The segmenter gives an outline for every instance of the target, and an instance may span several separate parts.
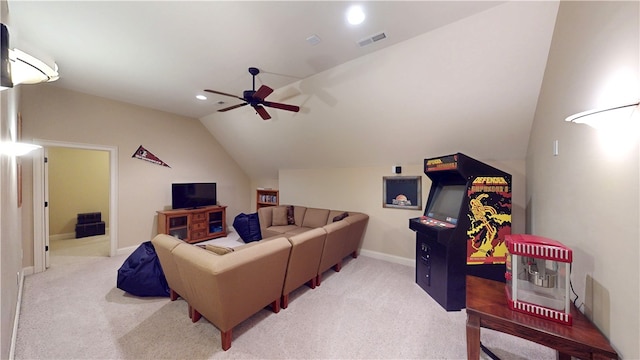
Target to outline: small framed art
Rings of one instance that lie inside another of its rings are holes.
[[[421,180],[421,176],[385,176],[383,179],[383,207],[388,208],[392,208],[418,210],[422,210]]]

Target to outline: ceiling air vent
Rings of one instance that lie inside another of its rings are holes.
[[[386,38],[386,34],[383,32],[376,34],[362,39],[357,42],[360,47],[363,47]]]

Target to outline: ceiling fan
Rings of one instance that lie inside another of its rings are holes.
[[[251,105],[262,118],[264,120],[269,120],[271,117],[263,106],[284,110],[296,112],[300,110],[299,106],[285,104],[267,101],[264,99],[273,92],[273,89],[265,85],[261,85],[257,92],[255,89],[255,77],[260,72],[258,68],[250,67],[248,70],[253,78],[253,90],[245,90],[242,97],[214,90],[206,89],[204,91],[216,94],[233,97],[244,101],[244,103],[239,104],[218,110],[220,112],[224,112],[247,105]]]

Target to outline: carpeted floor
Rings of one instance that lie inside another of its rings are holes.
[[[331,359],[466,359],[465,326],[466,312],[446,312],[414,282],[414,268],[362,256],[346,261],[341,272],[327,271],[320,287],[313,289],[302,287],[293,293],[289,307],[276,314],[268,310],[261,311],[234,329],[232,347],[226,352],[221,350],[219,331],[204,318],[194,325],[187,315],[187,305],[182,299],[172,302],[167,298],[137,298],[116,288],[116,272],[127,257],[122,255],[113,257],[89,257],[77,262],[51,268],[45,272],[28,276],[25,280],[15,354],[16,359]],[[483,329],[481,342],[502,359],[554,359],[556,353],[549,348],[517,338]]]
[[[88,260],[89,258],[102,257],[108,257],[110,254],[110,238],[107,234],[89,237],[53,240],[50,241],[50,267],[62,266],[73,263]]]

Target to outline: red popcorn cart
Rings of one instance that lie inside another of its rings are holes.
[[[571,325],[572,321],[570,309],[570,268],[572,261],[572,250],[557,241],[535,235],[519,234],[505,235],[505,240],[509,254],[507,258],[505,275],[506,281],[505,288],[509,306],[512,310],[528,314],[560,323]]]

